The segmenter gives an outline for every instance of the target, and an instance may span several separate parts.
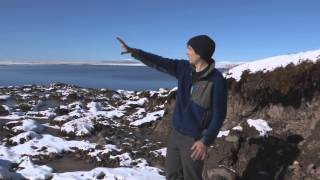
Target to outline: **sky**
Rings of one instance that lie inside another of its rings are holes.
[[[320,49],[320,0],[270,0],[266,1],[248,0],[128,0],[0,0],[0,60],[26,60],[49,61],[57,60],[62,61],[86,61],[119,60],[133,59],[129,54],[121,55],[121,46],[115,37],[120,37],[131,47],[137,48],[166,57],[178,59],[187,59],[186,52],[186,43],[191,37],[202,34],[210,36],[216,43],[216,48],[213,58],[217,61],[249,61],[277,55]]]

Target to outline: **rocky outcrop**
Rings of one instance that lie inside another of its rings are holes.
[[[221,138],[217,138],[213,146],[209,148],[209,155],[206,161],[204,176],[208,179],[226,179],[230,180],[239,179],[247,180],[280,179],[296,180],[305,179],[320,179],[320,145],[319,141],[320,119],[320,62],[313,63],[313,62],[306,61],[296,66],[290,64],[285,67],[281,67],[277,68],[273,71],[265,73],[260,72],[252,73],[248,71],[243,73],[241,80],[237,82],[233,78],[228,79],[228,112],[222,130],[230,130],[229,135]],[[253,128],[248,126],[247,119],[262,119],[266,121],[273,130],[265,136],[259,136],[259,133]],[[161,120],[156,122],[154,133],[161,134],[166,137],[170,130],[170,115],[172,108],[168,115]],[[169,101],[171,107],[174,107],[174,95]],[[231,129],[237,126],[241,127],[241,131]]]

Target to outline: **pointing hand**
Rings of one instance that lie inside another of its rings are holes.
[[[121,55],[129,53],[131,53],[132,48],[131,48],[119,37],[117,37],[117,39],[120,43],[123,51],[122,50]]]

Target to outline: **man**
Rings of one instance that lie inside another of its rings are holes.
[[[207,149],[213,142],[217,136],[225,118],[227,110],[227,92],[226,81],[222,74],[215,67],[215,60],[211,58],[215,50],[215,43],[208,35],[197,35],[188,40],[187,45],[187,52],[188,60],[170,59],[135,48],[132,48],[125,44],[123,40],[117,37],[120,42],[123,49],[122,54],[131,53],[131,56],[149,66],[174,77],[178,80],[178,87],[176,95],[176,102],[174,111],[172,117],[172,123],[173,127],[170,136],[167,147],[167,152],[165,166],[167,179],[201,180],[204,162],[207,153]]]

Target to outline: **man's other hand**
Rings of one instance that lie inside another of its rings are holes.
[[[207,146],[200,140],[199,140],[195,142],[191,148],[192,152],[191,157],[193,160],[204,160],[206,156],[207,152]]]

